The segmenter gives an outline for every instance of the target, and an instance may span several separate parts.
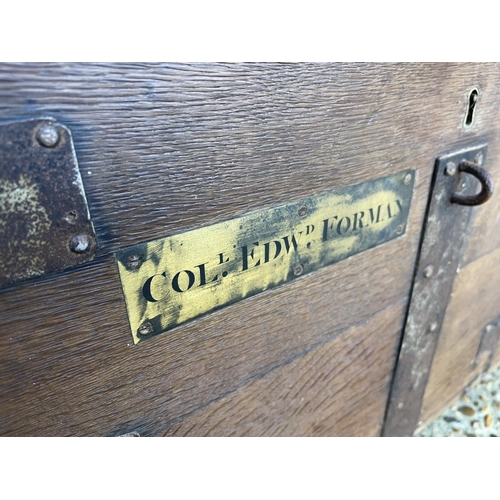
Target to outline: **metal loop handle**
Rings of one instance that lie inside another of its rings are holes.
[[[458,194],[453,194],[451,198],[451,202],[463,205],[473,206],[482,204],[489,200],[493,194],[494,186],[492,179],[488,172],[475,163],[464,160],[459,164],[458,169],[459,172],[464,172],[473,175],[481,184],[481,191],[476,195],[470,196],[466,196]]]

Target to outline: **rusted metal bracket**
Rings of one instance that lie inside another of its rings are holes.
[[[473,365],[477,366],[484,361],[484,370],[487,371],[490,369],[492,359],[498,347],[500,339],[500,316],[487,325],[482,331],[481,339],[478,348]]]
[[[470,196],[466,196],[458,193],[454,193],[451,198],[451,202],[469,206],[476,206],[484,203],[490,199],[494,190],[494,185],[491,176],[484,169],[474,162],[464,160],[459,163],[458,171],[467,173],[475,177],[481,183],[481,189],[479,193]]]
[[[7,124],[0,127],[0,289],[27,279],[72,267],[93,260],[97,243],[78,166],[70,130],[51,117]]]
[[[392,386],[383,432],[383,436],[411,436],[418,425],[423,398],[445,313],[469,229],[472,209],[469,205],[478,203],[461,203],[480,198],[485,202],[491,195],[493,184],[487,182],[487,173],[481,167],[486,157],[487,144],[483,144],[441,156],[436,160],[432,187],[427,208],[427,215],[423,229],[406,324]],[[463,167],[472,163],[482,176],[480,180],[482,187],[480,193],[476,194],[478,176]]]

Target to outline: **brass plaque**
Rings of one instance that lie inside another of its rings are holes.
[[[415,170],[407,170],[394,175],[326,193],[251,214],[235,219],[120,250],[116,256],[134,342],[134,344],[171,329],[187,321],[294,279],[363,251],[404,235],[412,196]]]

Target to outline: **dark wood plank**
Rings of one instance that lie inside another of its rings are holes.
[[[413,253],[411,238],[402,238],[357,256],[251,298],[182,326],[145,343],[133,347],[115,269],[109,261],[106,266],[90,268],[59,277],[57,281],[31,288],[26,283],[22,296],[28,300],[21,302],[18,294],[3,294],[2,324],[9,334],[1,338],[2,382],[0,393],[0,432],[4,435],[114,434],[134,430],[147,435],[169,422],[241,386],[342,332],[353,324],[366,319],[404,297],[408,289],[411,264],[407,257]],[[100,293],[81,292],[83,281],[90,283]],[[373,289],[373,281],[384,285]]]
[[[491,175],[496,187],[493,197],[484,205],[475,207],[474,212],[473,226],[468,241],[468,245],[462,262],[463,266],[491,252],[500,247],[500,151],[499,130],[497,124],[484,124],[485,136],[489,143],[488,153],[484,167]],[[481,93],[482,98],[478,103],[476,112],[478,117],[500,112],[500,103],[498,99],[498,82],[490,80],[485,83]]]
[[[118,248],[184,231],[339,187],[350,185],[414,166],[427,171],[437,153],[479,136],[495,125],[495,108],[478,107],[475,125],[468,131],[461,130],[470,86],[484,81],[486,98],[495,101],[488,89],[498,78],[494,65],[426,64],[393,64],[215,65],[1,64],[0,69],[0,122],[51,114],[71,128],[92,213],[101,245],[101,256]]]
[[[378,436],[383,418],[399,335],[402,327],[405,301],[400,301],[397,305],[389,307],[366,322],[351,328],[335,339],[313,349],[303,356],[294,360],[184,418],[161,433],[166,436]]]
[[[482,331],[489,322],[497,318],[500,313],[500,273],[490,271],[500,269],[500,249],[497,250],[465,266],[456,277],[451,299],[447,309],[446,314],[424,397],[421,416],[421,426],[429,422],[450,403],[457,399],[465,387],[473,381],[485,368],[486,359],[476,365],[476,355],[481,339]],[[491,366],[494,366],[499,357],[495,357]]]
[[[4,332],[0,339],[0,434],[9,435],[113,435],[133,430],[152,435],[172,422],[262,376],[408,296],[434,159],[438,153],[490,134],[490,151],[494,151],[498,125],[494,107],[482,106],[470,131],[462,128],[469,89],[480,82],[485,100],[495,101],[500,78],[495,65],[467,64],[341,64],[337,65],[205,64],[198,65],[0,64],[0,122],[52,115],[71,129],[89,203],[100,245],[96,261],[77,269],[13,287],[0,294],[0,322]],[[418,170],[407,236],[185,325],[142,346],[132,347],[122,294],[113,256],[116,249],[219,222],[293,200],[388,175],[411,167]]]

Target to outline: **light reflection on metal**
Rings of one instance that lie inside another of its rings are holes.
[[[70,131],[63,125],[50,118],[46,118],[0,125],[0,289],[20,281],[72,267],[93,260],[97,246],[95,234],[89,212]]]

